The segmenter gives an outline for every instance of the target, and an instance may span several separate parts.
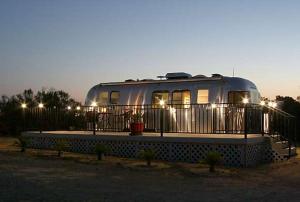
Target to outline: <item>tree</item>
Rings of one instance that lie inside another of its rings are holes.
[[[276,99],[277,102],[282,102],[282,104],[281,109],[286,112],[299,118],[300,118],[300,103],[296,101],[296,100],[291,97],[289,97],[277,96]]]
[[[57,91],[53,88],[48,90],[47,89],[43,89],[40,91],[38,91],[35,97],[35,99],[37,102],[41,102],[45,104],[46,107],[51,108],[58,108],[63,109],[69,106],[76,107],[74,106],[80,105],[80,103],[71,98],[69,94],[61,90]]]
[[[300,140],[300,125],[298,124],[300,121],[300,103],[296,101],[296,100],[291,97],[289,97],[277,96],[276,99],[277,102],[281,102],[281,109],[286,112],[296,117],[296,131],[297,131],[296,138],[298,140]]]
[[[53,89],[43,89],[39,91],[35,94],[31,89],[26,89],[21,93],[10,97],[3,95],[0,100],[0,133],[8,134],[13,135],[19,135],[23,127],[23,118],[21,104],[26,103],[29,109],[37,107],[38,103],[42,102],[46,106],[44,107],[52,109],[55,108],[65,110],[69,105],[73,107],[80,105],[80,103],[71,98],[69,94],[61,90],[58,91],[52,88]]]

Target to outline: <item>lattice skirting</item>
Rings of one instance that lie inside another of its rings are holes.
[[[248,167],[257,165],[261,163],[266,163],[283,159],[272,150],[271,146],[268,141],[263,141],[255,143],[235,144],[210,143],[206,143],[175,141],[162,141],[150,139],[151,140],[141,138],[138,140],[127,140],[123,138],[117,139],[119,138],[104,138],[100,136],[86,137],[77,137],[73,135],[68,136],[52,135],[47,135],[25,134],[30,139],[29,144],[29,148],[40,149],[53,149],[58,141],[64,140],[68,146],[67,151],[82,153],[94,153],[95,147],[99,143],[107,145],[110,149],[108,155],[129,158],[136,158],[142,149],[151,149],[155,151],[155,159],[174,162],[184,162],[195,163],[203,161],[209,151],[216,151],[220,153],[222,157],[222,164],[226,166],[237,167]]]

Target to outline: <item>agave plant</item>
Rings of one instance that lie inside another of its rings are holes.
[[[140,158],[144,159],[146,161],[146,165],[149,166],[151,166],[151,163],[155,156],[155,154],[154,150],[150,149],[144,149],[146,150],[141,150],[139,154]]]
[[[29,143],[29,138],[23,137],[24,136],[19,136],[18,139],[18,141],[16,141],[16,145],[20,147],[22,149],[19,151],[24,152],[25,152],[27,147]]]
[[[68,143],[64,140],[58,140],[54,146],[54,151],[55,149],[58,153],[57,156],[60,157],[63,155],[63,151],[67,150],[68,146],[69,147]]]
[[[220,163],[222,158],[220,154],[220,153],[213,151],[211,152],[209,152],[206,157],[204,161],[205,163],[209,165],[209,171],[211,172],[215,172],[215,166]]]
[[[109,152],[110,148],[103,144],[97,144],[95,147],[95,151],[97,155],[97,159],[100,160],[102,160],[104,155],[108,153],[106,152]]]

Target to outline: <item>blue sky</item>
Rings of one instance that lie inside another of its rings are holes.
[[[262,0],[217,1],[209,0],[205,1],[147,0],[82,1],[77,0],[63,1],[54,0],[32,1],[1,0],[0,8],[0,94],[12,95],[21,91],[25,88],[40,89],[44,87],[52,87],[65,90],[77,99],[83,101],[88,89],[95,84],[102,82],[121,81],[130,78],[154,78],[159,75],[164,75],[168,72],[183,71],[193,74],[206,74],[219,73],[231,76],[234,67],[237,76],[248,78],[256,83],[263,96],[273,98],[277,95],[287,95],[295,97],[300,95],[300,1],[266,1]]]

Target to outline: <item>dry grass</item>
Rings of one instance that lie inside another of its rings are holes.
[[[116,166],[136,171],[163,171],[169,170],[172,172],[178,172],[188,176],[193,176],[197,175],[202,176],[206,175],[211,176],[212,174],[208,172],[208,166],[203,164],[176,163],[171,163],[160,161],[154,160],[151,166],[146,166],[144,160],[136,159],[121,158],[119,157],[105,156],[103,161],[98,161],[96,155],[90,154],[82,154],[78,153],[64,152],[62,157],[57,157],[57,151],[53,150],[49,150],[27,149],[24,154],[20,154],[20,148],[15,145],[15,141],[18,140],[14,138],[6,137],[4,138],[0,138],[0,152],[10,153],[16,155],[23,155],[32,158],[40,159],[57,160],[61,160],[70,161],[83,164],[95,165],[99,165]],[[237,169],[222,167],[218,167],[217,172],[213,175],[225,175],[223,176],[231,175],[237,173]]]
[[[0,190],[0,201],[116,201],[198,201],[200,197],[202,201],[297,201],[300,197],[300,171],[300,161],[299,157],[280,163],[264,165],[254,168],[241,169],[221,167],[217,167],[216,173],[210,173],[206,164],[171,163],[159,161],[154,161],[151,167],[146,166],[143,160],[112,157],[105,157],[103,161],[97,161],[96,155],[82,154],[64,152],[63,157],[57,157],[57,152],[49,150],[38,150],[28,149],[25,153],[21,153],[19,148],[14,145],[15,138],[0,138]]]

